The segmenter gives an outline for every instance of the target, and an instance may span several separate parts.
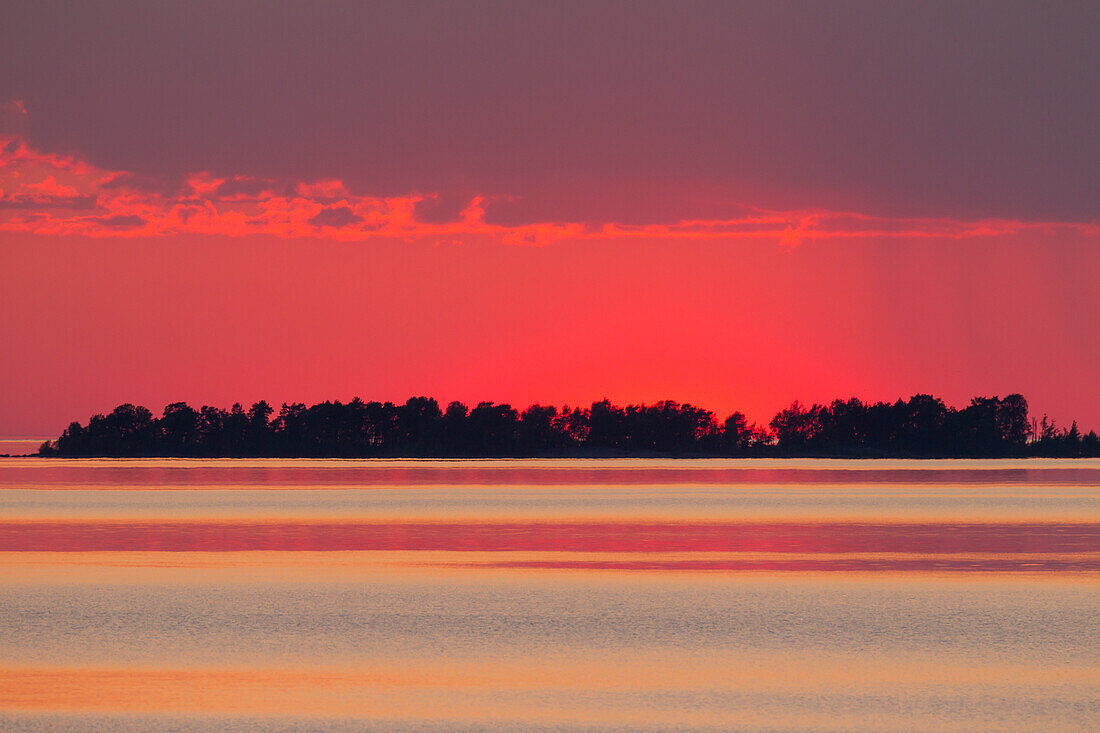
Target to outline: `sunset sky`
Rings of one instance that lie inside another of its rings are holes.
[[[764,422],[793,399],[808,403],[850,396],[883,401],[929,391],[959,406],[972,396],[1023,392],[1036,413],[1100,430],[1100,7],[1094,3],[733,3],[565,2],[525,3],[11,2],[0,8],[0,436],[47,436],[123,402],[212,404],[406,398],[583,405],[605,397],[622,404],[671,398]]]

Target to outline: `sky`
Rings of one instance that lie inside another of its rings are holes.
[[[791,401],[890,400],[924,392],[964,406],[971,396],[1024,393],[1036,414],[1100,429],[1100,123],[1100,7],[1093,3],[325,2],[223,2],[177,4],[10,2],[0,13],[0,435],[55,436],[70,422],[130,401],[159,410],[170,401],[217,405],[434,396],[441,401],[582,404],[606,397],[621,404],[673,399],[765,422]]]

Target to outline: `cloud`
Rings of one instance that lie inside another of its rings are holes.
[[[99,183],[98,189],[103,192],[114,191],[129,191],[166,196],[174,196],[179,194],[181,187],[181,181],[173,181],[166,177],[142,175],[129,172],[118,172]]]
[[[271,179],[237,176],[221,182],[210,194],[218,200],[225,201],[236,201],[259,200],[276,196],[284,196],[291,195],[294,190],[294,184],[290,182],[283,182]]]
[[[415,208],[416,220],[432,224],[439,224],[457,221],[470,202],[470,197],[463,197],[455,195],[446,196],[433,194],[418,202]]]
[[[74,210],[86,210],[95,208],[96,200],[94,196],[46,197],[25,196],[16,194],[9,197],[0,197],[0,210],[21,210],[31,212],[43,212],[48,209],[52,208]],[[0,228],[4,227],[1,223]]]
[[[153,237],[184,233],[231,236],[262,234],[288,238],[326,238],[347,241],[367,241],[380,238],[442,242],[485,242],[521,246],[546,246],[568,240],[619,240],[772,241],[791,248],[808,242],[858,238],[921,238],[958,239],[1010,235],[1027,231],[1066,232],[1100,238],[1100,223],[1001,219],[895,218],[824,209],[775,211],[731,204],[732,218],[686,220],[661,224],[608,223],[545,221],[498,223],[487,221],[486,212],[496,198],[476,195],[461,203],[452,196],[415,193],[393,197],[356,196],[339,180],[298,181],[261,178],[244,175],[220,177],[201,171],[176,182],[98,168],[77,157],[51,154],[35,149],[20,138],[0,135],[0,230],[56,235]]]
[[[142,227],[147,224],[146,220],[139,216],[133,215],[113,215],[115,216],[102,217],[97,220],[104,226],[116,230],[124,230]]]
[[[342,205],[324,208],[307,221],[317,227],[323,227],[344,228],[363,221],[363,218],[354,213],[348,205],[342,203]]]

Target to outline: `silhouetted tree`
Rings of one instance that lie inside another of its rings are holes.
[[[711,411],[670,400],[619,407],[604,399],[587,409],[531,405],[520,414],[509,405],[482,401],[471,412],[463,403],[451,402],[443,413],[435,399],[415,396],[398,407],[393,402],[327,401],[310,406],[284,403],[275,419],[267,402],[256,402],[247,412],[237,403],[228,411],[205,405],[196,411],[184,402],[169,403],[158,420],[146,408],[124,403],[106,415],[93,415],[86,427],[75,421],[54,441],[46,441],[39,450],[42,455],[81,456],[395,456],[676,455],[982,456],[1100,456],[1100,440],[1094,431],[1083,435],[1075,422],[1067,429],[1060,429],[1045,416],[1032,425],[1026,400],[1020,395],[973,398],[965,409],[955,410],[931,395],[917,394],[906,400],[868,404],[854,398],[806,408],[797,400],[770,420],[770,431],[749,423],[742,413],[734,412],[719,427]]]
[[[733,412],[723,423],[719,443],[721,454],[732,456],[740,456],[751,455],[770,443],[771,436],[766,430],[754,424],[749,424],[744,414],[740,412]]]
[[[467,406],[460,402],[452,401],[448,405],[443,418],[443,455],[454,456],[470,455],[472,443],[470,439],[467,424],[469,412]]]
[[[405,446],[404,453],[420,456],[439,455],[442,446],[443,424],[443,417],[436,399],[422,397],[413,397],[397,410],[398,438],[399,444]]]
[[[245,431],[245,450],[247,454],[261,456],[272,455],[276,449],[273,433],[273,429],[269,421],[274,409],[265,401],[260,401],[253,404],[247,412],[247,417]]]
[[[550,406],[542,406],[536,404],[528,407],[520,416],[518,443],[519,452],[524,455],[539,455],[559,453],[569,447],[569,439],[559,426],[557,408]]]
[[[942,401],[930,395],[920,394],[912,396],[908,402],[903,404],[902,418],[898,431],[898,449],[920,455],[941,454],[946,451],[945,432],[949,411]]]
[[[467,419],[467,428],[473,454],[481,456],[510,456],[518,453],[518,413],[509,404],[495,404],[491,402],[481,402],[470,413]]]
[[[590,411],[574,407],[571,411],[567,404],[552,420],[553,428],[561,434],[566,445],[573,447],[583,446],[588,441],[590,430]]]
[[[183,401],[167,405],[164,409],[163,416],[158,422],[160,448],[169,455],[191,456],[200,455],[199,414]]]
[[[787,408],[778,413],[772,420],[770,425],[776,437],[779,448],[784,449],[804,448],[816,437],[820,427],[819,416],[820,406],[816,405],[808,411],[796,400]]]
[[[589,411],[589,423],[587,445],[594,448],[603,449],[616,449],[624,447],[629,437],[626,431],[625,411],[621,408],[612,405],[607,399],[593,403]]]

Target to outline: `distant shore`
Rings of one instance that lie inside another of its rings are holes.
[[[1024,396],[974,397],[965,408],[950,407],[937,397],[921,394],[891,403],[865,403],[855,398],[805,407],[796,401],[773,417],[766,427],[751,423],[738,411],[719,421],[711,410],[668,400],[622,407],[603,400],[584,408],[532,405],[520,411],[507,404],[482,402],[473,408],[452,401],[443,410],[434,398],[414,397],[405,402],[328,401],[310,406],[284,403],[278,413],[266,402],[257,402],[247,410],[237,403],[228,410],[207,406],[195,409],[183,402],[168,404],[159,419],[147,408],[126,403],[106,415],[94,415],[86,425],[74,421],[58,439],[42,442],[37,455],[63,457],[112,457],[551,458],[774,458],[905,459],[1100,456],[1100,439],[1094,431],[1083,433],[1074,421],[1069,428],[1059,427],[1045,417],[1032,419]]]

